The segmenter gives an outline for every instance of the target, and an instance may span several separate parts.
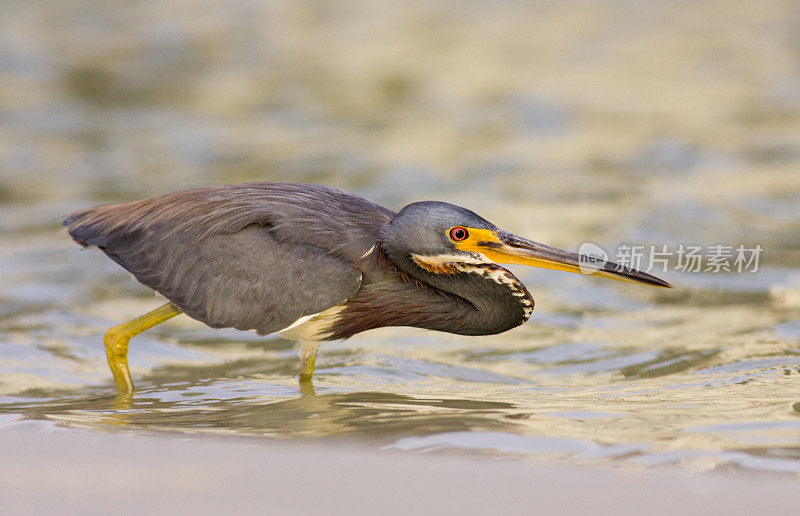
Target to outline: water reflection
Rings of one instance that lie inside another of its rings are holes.
[[[0,407],[0,413],[17,413],[33,419],[48,419],[76,427],[103,428],[101,427],[181,431],[196,433],[230,434],[290,438],[308,438],[354,436],[382,442],[409,435],[417,435],[423,428],[426,433],[465,431],[513,430],[522,415],[512,404],[494,401],[452,398],[425,398],[382,392],[349,392],[317,394],[312,384],[299,384],[296,396],[285,396],[278,399],[265,396],[242,396],[214,400],[211,392],[198,392],[198,385],[189,390],[184,383],[161,389],[147,389],[134,395],[122,394],[115,396],[69,397],[46,402],[5,404]],[[203,397],[195,400],[193,394]]]
[[[664,2],[472,3],[438,1],[370,9],[355,1],[339,16],[322,2],[239,2],[198,9],[154,2],[43,1],[0,5],[0,412],[15,417],[53,420],[66,427],[143,432],[165,431],[289,439],[345,438],[405,450],[447,450],[654,465],[681,463],[703,468],[734,466],[782,471],[797,471],[800,376],[800,110],[796,1],[784,0],[761,5],[712,0],[682,10]],[[138,392],[129,399],[114,397],[101,341],[104,330],[161,303],[98,252],[80,252],[60,230],[61,216],[86,205],[136,199],[187,187],[255,180],[309,181],[339,186],[394,208],[420,199],[439,199],[470,207],[503,227],[567,249],[590,241],[609,249],[618,244],[761,244],[765,260],[757,274],[667,272],[675,291],[638,289],[545,271],[516,271],[537,298],[531,322],[503,335],[473,339],[405,330],[377,331],[322,347],[315,391],[299,391],[294,375],[298,364],[292,342],[232,331],[214,331],[180,317],[138,337],[129,357]]]
[[[729,373],[730,358],[717,349],[691,351],[672,347],[655,354],[612,350],[605,344],[542,347],[542,354],[521,350],[522,361],[512,353],[483,353],[461,363],[471,339],[443,338],[444,351],[416,361],[430,364],[409,375],[394,374],[409,362],[407,344],[419,343],[390,333],[386,339],[397,347],[380,345],[347,351],[346,345],[333,345],[327,358],[322,354],[320,376],[315,385],[300,385],[286,372],[294,362],[294,352],[281,340],[257,347],[261,358],[235,358],[214,364],[172,364],[157,367],[139,379],[139,390],[132,396],[112,397],[112,384],[55,392],[38,391],[46,400],[5,396],[0,413],[54,421],[70,427],[99,430],[162,431],[284,439],[355,439],[372,446],[421,451],[452,450],[509,455],[538,455],[584,461],[610,460],[653,465],[678,462],[700,466],[731,463],[777,471],[800,470],[800,462],[793,452],[798,422],[791,419],[794,387],[800,373],[774,367],[787,361],[778,357],[745,366],[746,375]],[[490,368],[482,381],[449,376],[460,369],[480,369],[483,362]],[[245,341],[228,343],[228,354],[247,353],[255,349]],[[616,369],[608,367],[609,353],[636,363]],[[226,345],[200,346],[225,355]],[[565,364],[591,364],[594,360],[599,366],[568,369]],[[436,365],[449,355],[452,368]],[[361,363],[351,367],[337,364]]]

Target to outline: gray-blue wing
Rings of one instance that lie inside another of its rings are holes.
[[[266,334],[285,328],[301,317],[323,311],[350,298],[359,288],[361,275],[354,263],[377,241],[379,228],[392,218],[393,213],[360,197],[327,187],[294,183],[255,183],[191,190],[126,204],[98,207],[73,214],[64,221],[72,238],[84,245],[95,245],[128,270],[143,284],[159,292],[189,315],[213,327],[232,327]]]

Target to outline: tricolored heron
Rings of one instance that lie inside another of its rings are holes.
[[[186,190],[140,201],[96,207],[74,213],[63,222],[73,239],[84,246],[94,245],[135,276],[137,280],[164,296],[169,302],[147,314],[107,330],[104,339],[108,361],[119,391],[128,393],[134,389],[126,360],[129,338],[182,312],[214,328],[231,327],[266,334],[277,332],[301,342],[301,383],[311,379],[318,346],[324,340],[344,339],[369,329],[388,326],[408,326],[466,335],[500,334],[525,322],[533,311],[534,301],[527,289],[512,273],[497,264],[522,264],[572,272],[591,271],[596,276],[661,287],[672,287],[667,282],[645,273],[609,262],[584,261],[580,255],[543,245],[505,232],[468,209],[442,202],[426,201],[409,204],[396,213],[353,194],[325,186],[295,183],[252,183]]]

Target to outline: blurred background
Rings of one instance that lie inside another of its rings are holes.
[[[800,371],[800,4],[791,0],[489,2],[116,0],[0,1],[0,399],[7,426],[27,417],[101,430],[108,421],[145,428],[282,437],[351,435],[405,450],[452,449],[646,464],[689,463],[706,469],[731,464],[778,471],[800,471]],[[158,327],[132,343],[131,366],[139,391],[129,408],[113,407],[106,395],[113,392],[100,337],[107,327],[160,303],[100,252],[81,252],[59,227],[64,214],[89,205],[131,200],[197,186],[273,179],[321,183],[353,191],[395,210],[414,200],[437,199],[464,205],[514,233],[571,250],[588,241],[610,250],[619,244],[763,246],[758,273],[681,273],[673,267],[663,276],[678,287],[670,293],[548,271],[514,269],[537,299],[535,315],[525,327],[500,336],[473,339],[402,329],[380,330],[321,348],[315,394],[297,392],[293,343],[274,337],[211,330],[182,317]]]

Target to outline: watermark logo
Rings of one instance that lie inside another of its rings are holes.
[[[579,257],[579,269],[582,274],[591,274],[603,268],[609,260],[609,257],[605,250],[593,243],[586,242],[581,245],[578,251]]]
[[[649,273],[665,272],[672,270],[683,272],[696,272],[719,273],[723,272],[754,273],[759,270],[759,263],[763,249],[761,245],[747,246],[743,244],[735,245],[718,244],[706,245],[681,244],[670,248],[666,245],[621,245],[616,248],[614,254],[609,257],[609,253],[593,243],[585,243],[580,246],[579,268],[582,273],[590,274],[602,268],[609,259],[622,266]]]

